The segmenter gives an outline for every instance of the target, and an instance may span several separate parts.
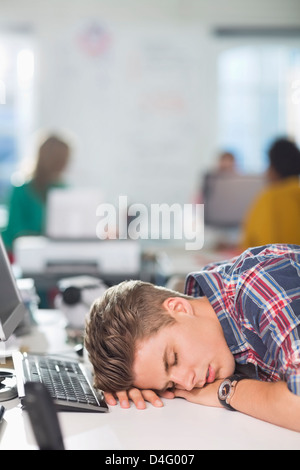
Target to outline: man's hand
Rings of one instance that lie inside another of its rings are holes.
[[[171,399],[177,397],[185,398],[186,400],[191,402],[209,406],[220,406],[217,396],[218,387],[223,380],[218,380],[213,383],[209,384],[202,388],[195,388],[190,391],[179,389],[166,390],[165,392],[158,392],[150,389],[142,390],[136,388],[132,388],[127,391],[119,391],[115,393],[104,392],[105,399],[108,404],[114,406],[119,401],[121,408],[130,408],[130,401],[131,399],[138,409],[146,409],[146,402],[148,402],[154,406],[159,407],[163,406],[163,403],[159,397]]]
[[[188,401],[199,404],[208,406],[221,407],[223,406],[219,403],[218,396],[218,389],[223,379],[219,380],[215,380],[212,384],[207,384],[201,388],[195,388],[190,391],[175,388],[174,393],[175,397],[179,397],[184,398]]]
[[[239,382],[236,387],[235,392],[231,400],[231,404],[236,410],[254,417],[295,431],[300,432],[300,397],[289,391],[286,383],[282,381],[276,382],[265,382],[251,379],[247,379]],[[109,405],[116,405],[119,399],[121,408],[130,408],[129,400],[132,400],[138,409],[142,409],[146,408],[146,400],[156,407],[161,407],[163,404],[158,395],[167,398],[181,397],[191,402],[208,406],[223,407],[219,403],[217,394],[219,386],[222,380],[216,380],[215,382],[206,385],[202,388],[195,388],[190,391],[178,389],[168,390],[162,393],[156,392],[152,390],[141,390],[134,388],[127,391],[120,391],[114,394],[106,392],[104,395],[106,400]]]
[[[150,403],[156,407],[162,407],[163,403],[159,397],[159,395],[165,398],[174,398],[174,393],[170,391],[166,391],[158,395],[158,393],[152,390],[141,390],[137,388],[132,388],[127,391],[119,391],[115,393],[104,392],[105,399],[108,404],[113,406],[117,404],[117,401],[119,401],[122,408],[130,408],[130,400],[132,400],[135,405],[137,409],[146,409],[146,401]]]

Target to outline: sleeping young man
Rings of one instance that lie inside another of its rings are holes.
[[[163,406],[159,396],[167,398],[182,397],[192,402],[204,405],[224,407],[231,411],[236,410],[280,426],[300,432],[300,246],[290,245],[267,245],[249,249],[239,256],[229,261],[209,265],[200,272],[189,274],[186,281],[185,295],[140,281],[125,281],[108,289],[102,297],[94,302],[87,322],[85,342],[94,371],[95,386],[104,390],[108,404],[116,404],[116,397],[124,408],[129,406],[130,398],[138,408],[145,408],[145,400],[156,406]]]

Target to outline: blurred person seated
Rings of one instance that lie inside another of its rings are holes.
[[[300,172],[300,152],[295,143],[285,138],[281,138],[273,142],[268,153],[269,161],[269,165],[266,176],[268,184],[266,188],[258,196],[251,207],[246,217],[243,225],[242,234],[241,249],[273,243],[300,244],[300,182],[299,178]]]
[[[230,174],[230,175],[238,173],[237,168],[236,159],[234,155],[230,152],[225,151],[219,155],[219,157],[216,170],[215,169],[215,173],[219,175],[222,174]]]
[[[62,179],[62,175],[68,164],[70,157],[71,149],[69,144],[56,135],[50,135],[45,138],[39,147],[34,168],[28,179],[22,185],[13,185],[11,192],[8,210],[8,223],[6,228],[2,234],[5,246],[12,259],[13,242],[17,237],[29,235],[42,235],[44,232],[44,226],[46,207],[46,202],[48,191],[55,187],[64,187]]]
[[[236,158],[234,154],[228,151],[224,151],[219,154],[216,164],[216,166],[212,170],[207,173],[207,176],[215,176],[235,175],[239,174]]]
[[[213,180],[214,178],[222,176],[226,177],[227,176],[234,176],[239,174],[237,166],[236,158],[234,154],[228,151],[224,151],[219,154],[216,164],[215,168],[207,172],[204,176],[202,186],[202,190],[200,193],[200,199],[202,200],[197,202],[205,202],[205,198],[206,198]]]

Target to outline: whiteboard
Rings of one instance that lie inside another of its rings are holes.
[[[117,201],[119,195],[126,195],[130,203],[183,203],[190,202],[193,182],[198,176],[201,156],[199,150],[202,134],[201,123],[206,112],[203,108],[203,86],[200,78],[203,71],[203,52],[200,46],[201,38],[199,31],[190,27],[163,26],[150,24],[133,28],[114,24],[106,24],[99,20],[85,20],[66,28],[64,42],[59,39],[48,45],[47,70],[49,74],[47,78],[50,93],[47,97],[48,121],[58,127],[68,127],[77,137],[76,151],[71,168],[69,178],[73,184],[83,184],[99,185],[105,197],[110,201]],[[56,66],[51,68],[51,57]]]

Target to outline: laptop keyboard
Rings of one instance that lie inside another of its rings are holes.
[[[46,355],[28,354],[23,354],[23,372],[25,381],[41,382],[45,385],[54,401],[57,409],[63,411],[104,412],[109,411],[102,392],[94,389],[91,385],[88,379],[84,369],[78,361],[69,360]]]

